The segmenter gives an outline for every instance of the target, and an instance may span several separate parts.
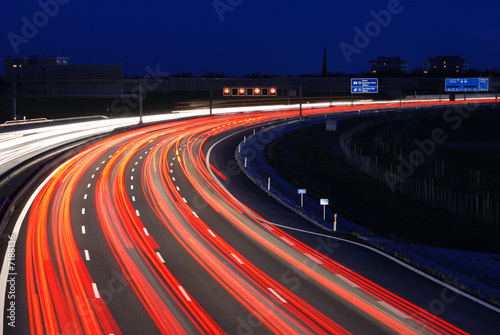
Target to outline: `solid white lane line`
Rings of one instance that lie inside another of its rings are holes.
[[[305,257],[306,256],[315,262],[319,264],[323,264],[323,262],[312,255],[308,253],[304,253]]]
[[[87,261],[90,261],[90,257],[89,252],[88,250],[84,250],[85,258]]]
[[[339,274],[336,274],[337,277],[349,285],[354,288],[359,288],[359,286],[343,276]]]
[[[280,237],[284,242],[291,246],[294,246],[295,244],[285,237],[281,236],[283,237]]]
[[[98,291],[96,283],[92,283],[93,290],[96,298],[99,299],[100,297],[99,291]]]
[[[287,301],[282,297],[274,290],[272,288],[268,288],[269,291],[279,300],[283,303],[287,303]]]
[[[244,264],[239,258],[238,256],[233,253],[231,253],[231,255],[238,263],[242,265]]]
[[[143,228],[143,230],[146,236],[150,236],[149,233],[146,228]]]
[[[383,301],[377,301],[377,303],[397,316],[403,319],[407,319],[409,318],[407,315]]]
[[[187,301],[192,301],[191,299],[186,292],[182,286],[178,286],[179,289]]]
[[[165,262],[163,258],[159,252],[156,252],[157,255],[159,259],[162,263],[166,263]]]
[[[208,228],[208,232],[215,238],[218,237],[209,229]]]
[[[86,234],[86,230],[85,226],[82,226],[82,228],[81,226],[82,234]]]

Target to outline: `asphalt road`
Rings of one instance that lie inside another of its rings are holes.
[[[283,333],[354,333],[358,334],[417,333],[462,333],[459,328],[467,332],[482,334],[493,333],[500,325],[498,313],[460,296],[370,250],[326,236],[311,225],[283,208],[254,185],[239,171],[234,162],[234,151],[242,136],[251,132],[262,123],[290,116],[288,112],[225,116],[175,122],[143,128],[109,138],[80,153],[55,171],[28,203],[25,215],[18,213],[23,224],[9,226],[17,237],[13,280],[7,291],[14,287],[15,298],[5,297],[5,307],[15,304],[15,327],[9,326],[12,319],[4,318],[4,334],[44,333],[117,333],[131,334],[227,332],[232,334]],[[212,168],[206,166],[205,157],[210,154]],[[222,184],[240,201],[228,196]],[[213,182],[212,175],[217,175],[220,183]],[[281,229],[273,224],[292,228]],[[316,233],[302,233],[298,229]]]

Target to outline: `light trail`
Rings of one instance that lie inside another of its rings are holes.
[[[271,228],[254,212],[231,197],[210,174],[211,167],[223,181],[225,176],[207,161],[203,151],[209,139],[228,132],[296,116],[297,110],[275,112],[228,115],[177,121],[166,124],[145,127],[106,139],[88,148],[62,165],[43,187],[31,206],[26,224],[26,276],[30,329],[32,334],[80,331],[91,334],[120,334],[119,325],[99,294],[99,284],[94,281],[87,267],[91,266],[89,249],[80,252],[75,237],[76,222],[71,214],[73,204],[82,196],[76,191],[79,187],[93,193],[98,227],[81,226],[81,234],[90,235],[95,228],[101,230],[114,258],[141,304],[162,333],[223,333],[222,329],[210,314],[172,273],[166,264],[169,256],[161,253],[159,244],[141,219],[154,214],[162,229],[175,238],[187,254],[242,306],[255,316],[273,333],[345,334],[350,332],[260,269],[227,241],[222,239],[210,222],[204,222],[203,211],[194,210],[186,199],[172,174],[173,168],[181,172],[184,180],[212,209],[249,239],[293,269],[297,269],[324,289],[356,307],[361,313],[398,333],[413,334],[421,330],[445,334],[465,334],[461,330],[353,272],[276,227]],[[306,110],[304,115],[332,113],[389,106],[388,104],[350,107],[334,107],[322,110]],[[130,183],[137,181],[126,174],[132,166],[140,167],[140,187],[133,189]],[[135,192],[142,192],[150,207],[135,208]],[[83,216],[91,215],[92,208],[79,206],[78,212]],[[91,183],[83,177],[90,171],[95,171]],[[416,103],[410,106],[421,106],[426,104]],[[13,136],[6,142],[18,140]]]

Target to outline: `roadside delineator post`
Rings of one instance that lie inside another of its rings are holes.
[[[335,214],[334,217],[333,231],[336,232],[337,226],[337,214]]]

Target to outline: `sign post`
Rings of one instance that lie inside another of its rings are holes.
[[[337,224],[337,214],[335,214],[334,217],[333,231],[336,232]]]
[[[320,205],[324,206],[323,207],[323,220],[327,219],[326,218],[326,207],[329,203],[329,199],[320,199]]]
[[[306,194],[307,190],[306,192],[306,189],[298,189],[298,194],[300,194],[301,198],[301,207],[303,207],[303,195]]]
[[[445,92],[464,92],[464,101],[468,97],[466,96],[467,92],[484,91],[489,91],[489,78],[445,78]]]
[[[353,106],[353,99],[354,94],[373,93],[378,93],[378,78],[354,78],[352,79],[351,80],[351,106]]]

